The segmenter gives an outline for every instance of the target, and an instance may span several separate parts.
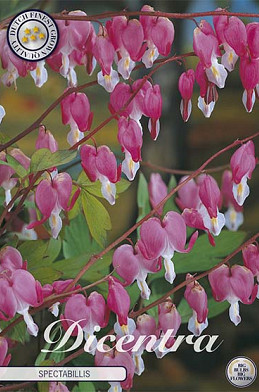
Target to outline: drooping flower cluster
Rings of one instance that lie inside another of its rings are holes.
[[[23,262],[20,252],[11,246],[7,246],[1,249],[0,254],[0,319],[5,320],[9,320],[14,317],[16,313],[21,314],[22,315],[27,326],[28,333],[36,337],[38,333],[38,327],[34,322],[29,312],[29,307],[38,307],[43,301],[42,288],[39,282],[35,280],[32,274],[26,270],[26,262]]]
[[[218,97],[217,88],[224,88],[228,72],[232,72],[239,57],[240,60],[239,72],[244,91],[242,100],[247,112],[251,112],[255,103],[255,99],[258,95],[259,77],[259,48],[258,43],[259,23],[255,22],[245,25],[238,17],[223,15],[213,17],[213,21],[214,29],[207,20],[202,20],[194,30],[193,41],[193,48],[199,60],[195,73],[191,68],[181,75],[179,81],[179,90],[182,96],[181,113],[184,121],[187,121],[191,112],[191,100],[195,79],[200,88],[200,95],[198,99],[198,107],[203,113],[205,117],[210,117]],[[224,52],[220,51],[223,46]],[[220,57],[221,63],[217,62]]]

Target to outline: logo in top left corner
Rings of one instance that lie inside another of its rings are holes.
[[[8,27],[7,36],[8,43],[14,54],[24,60],[31,61],[40,61],[50,56],[58,44],[59,34],[57,25],[53,18],[48,14],[40,10],[33,10],[27,10],[20,13],[13,18]]]

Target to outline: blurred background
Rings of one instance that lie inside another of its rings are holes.
[[[241,100],[243,91],[237,69],[228,75],[225,88],[219,91],[219,99],[210,119],[205,119],[202,113],[197,107],[197,100],[199,93],[197,85],[193,97],[193,110],[187,125],[182,120],[179,109],[180,97],[177,86],[179,75],[187,68],[196,66],[197,60],[189,57],[184,65],[173,63],[166,65],[155,74],[154,81],[160,84],[163,98],[163,112],[161,120],[161,132],[157,142],[152,141],[144,123],[144,143],[142,160],[170,168],[195,169],[211,155],[237,138],[243,138],[258,131],[259,106],[257,101],[251,114],[246,113]],[[140,378],[136,376],[133,391],[193,391],[232,391],[236,390],[225,379],[225,367],[229,360],[238,355],[244,355],[251,358],[259,365],[258,301],[250,306],[241,305],[242,323],[236,328],[230,321],[226,312],[211,320],[206,333],[220,335],[219,339],[224,341],[220,348],[213,353],[195,353],[191,347],[183,344],[176,353],[168,355],[161,360],[157,360],[151,355],[146,356],[146,370]],[[5,0],[0,0],[0,18],[2,19],[27,7],[41,8],[50,13],[80,9],[89,14],[126,9],[139,11],[144,4],[149,4],[159,11],[176,12],[199,12],[213,10],[220,6],[234,12],[248,12],[259,13],[259,2],[254,0],[215,1],[211,0],[145,1],[139,0],[111,1],[46,0],[42,2]],[[0,102],[5,108],[7,114],[2,123],[1,130],[12,137],[30,125],[66,88],[66,80],[48,68],[49,80],[41,89],[37,89],[31,77],[17,79],[17,91],[0,86]],[[137,215],[136,196],[137,179],[126,192],[120,196],[115,206],[108,208],[112,219],[113,229],[110,235],[110,241],[135,223]],[[259,193],[259,171],[255,170],[251,183],[251,194],[245,206],[245,222],[241,228],[249,234],[258,231],[259,211],[258,197]],[[174,20],[175,30],[175,39],[171,53],[181,54],[192,50],[192,32],[195,27],[195,21]],[[101,86],[88,88],[86,92],[91,103],[91,109],[94,113],[93,128],[109,115],[108,107],[109,96]],[[68,129],[62,125],[59,106],[46,119],[44,123],[55,136],[59,143],[60,148],[68,148],[66,137]],[[112,121],[95,136],[98,144],[108,144],[117,155],[121,155],[117,139],[117,128],[116,121]],[[19,147],[29,155],[33,152],[37,135],[36,131],[17,143]],[[78,82],[81,84],[96,78],[96,72],[90,78],[82,68],[77,68]],[[22,360],[25,365],[31,363],[37,349],[18,359],[20,365]],[[231,153],[218,157],[214,165],[228,164]],[[245,390],[259,391],[259,380]],[[142,167],[143,172],[148,179],[151,173],[148,168]],[[131,75],[134,79],[143,76],[142,70]],[[186,327],[178,333],[186,334]],[[216,179],[220,181],[221,174],[216,174]],[[168,176],[162,174],[165,181],[169,180]],[[80,171],[78,166],[74,171]],[[206,18],[211,22],[213,18]]]

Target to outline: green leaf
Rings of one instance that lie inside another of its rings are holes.
[[[61,165],[67,163],[71,161],[76,157],[77,153],[77,151],[64,150],[56,151],[55,153],[51,153],[49,149],[47,149],[43,148],[38,150],[33,154],[31,158],[31,162],[30,171],[34,173],[40,171],[48,169],[52,167]]]
[[[140,296],[140,291],[136,282],[131,285],[127,287],[126,288],[127,291],[130,297],[131,304],[130,305],[131,308],[135,308],[134,307],[138,301]]]
[[[7,334],[9,338],[13,340],[22,343],[20,344],[25,344],[29,339],[29,334],[28,334],[26,325],[24,321],[22,321],[14,326]],[[9,325],[12,321],[19,317],[18,313],[13,319],[13,320],[6,321],[2,321],[0,322],[0,326],[1,330],[2,330]]]
[[[165,204],[163,209],[163,213],[165,214],[169,211],[174,211],[179,212],[179,208],[177,206],[175,202],[175,195],[176,197],[175,193],[174,195],[170,197],[170,198]],[[168,193],[174,188],[177,186],[177,182],[175,177],[176,176],[172,175],[169,182],[168,187]]]
[[[55,269],[62,271],[63,275],[61,276],[65,279],[74,278],[80,270],[81,270],[91,257],[94,253],[86,253],[79,256],[72,257],[72,258],[61,260],[54,263]],[[85,282],[90,283],[100,279],[109,272],[108,268],[112,261],[112,252],[110,252],[104,256],[100,259],[95,262],[90,268],[82,278]]]
[[[148,184],[143,174],[144,173],[140,173],[139,178],[137,193],[137,194],[138,216],[137,221],[138,222],[146,215],[150,212],[151,208],[150,206],[149,199]],[[137,229],[138,234],[139,236],[139,232],[140,228]]]
[[[1,161],[1,164],[5,164],[9,166],[14,169],[16,173],[17,173],[19,177],[23,178],[24,177],[28,174],[28,171],[12,156],[8,154],[6,156],[7,162]]]
[[[86,382],[79,382],[78,385],[73,388],[72,392],[95,392],[95,387],[93,383],[88,381]]]
[[[85,219],[82,214],[71,220],[69,225],[65,227],[65,236],[63,242],[63,252],[65,258],[69,258],[89,253],[93,254],[99,251],[100,249],[99,245],[95,241],[94,242],[90,236],[89,230]]]
[[[59,279],[63,274],[63,272],[56,269],[52,267],[38,267],[40,268],[35,267],[34,269],[28,269],[33,275],[36,280],[39,280],[42,285],[46,284],[50,284]]]
[[[203,271],[207,270],[211,268],[236,249],[240,245],[245,241],[246,233],[242,231],[234,232],[223,230],[219,236],[215,238],[215,247],[211,246],[209,242],[206,234],[200,236],[196,242],[191,252],[187,254],[183,254],[177,253],[173,259],[176,273],[182,273]]]
[[[87,192],[83,190],[81,193],[83,210],[85,215],[90,232],[93,237],[96,241],[101,247],[105,247],[107,236],[107,231],[112,229],[110,217],[108,212],[101,202]]]
[[[221,261],[221,260],[232,252],[245,241],[246,233],[242,231],[234,232],[223,230],[219,236],[215,238],[215,248],[209,242],[206,234],[201,235],[196,242],[191,252],[187,254],[179,253],[175,253],[172,260],[174,263],[176,273],[183,273],[204,271],[211,268]],[[164,267],[159,272],[150,276],[150,282],[164,275]]]
[[[209,308],[208,318],[211,318],[216,316],[222,313],[227,309],[228,309],[229,305],[228,301],[218,302],[215,301],[214,298],[209,298],[208,301],[208,310]],[[177,309],[181,316],[183,324],[188,322],[189,318],[193,315],[193,311],[190,307],[185,299],[183,298],[179,304]]]
[[[63,274],[62,270],[57,270],[52,262],[58,257],[61,249],[61,243],[60,239],[56,240],[51,238],[49,241],[38,240],[34,241],[27,241],[22,244],[18,249],[21,253],[24,261],[25,259],[28,263],[28,271],[32,273],[35,278],[41,282],[41,284],[51,283],[55,280],[59,279]]]
[[[61,243],[60,238],[56,240],[52,238],[49,240],[45,240],[26,241],[20,245],[18,249],[22,255],[24,260],[28,261],[28,267],[32,269],[37,268],[37,266],[45,266],[49,265],[56,259],[60,252],[61,248]]]

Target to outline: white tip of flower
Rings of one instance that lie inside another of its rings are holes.
[[[74,67],[69,67],[69,71],[66,77],[68,82],[68,87],[73,87],[77,86],[77,75],[75,71]]]
[[[208,322],[207,317],[204,323],[199,323],[197,319],[197,314],[194,310],[193,312],[193,316],[189,319],[188,326],[188,330],[196,336],[200,336],[204,329],[206,329],[208,325]]]
[[[223,213],[218,212],[216,218],[211,218],[211,226],[210,231],[213,235],[218,236],[220,233],[225,224],[225,217]]]
[[[125,158],[122,163],[122,171],[127,177],[129,181],[135,180],[134,179],[136,174],[140,166],[139,162],[135,162],[133,161],[130,153],[126,152],[125,154]]]
[[[231,205],[225,213],[225,224],[227,228],[231,231],[237,231],[239,227],[243,224],[244,220],[243,213],[241,212],[237,212],[233,207]]]
[[[78,142],[84,137],[84,133],[80,131],[77,127],[71,126],[71,130],[69,132],[67,136],[67,140],[70,146],[72,146]]]
[[[62,76],[66,78],[68,74],[70,61],[69,60],[68,54],[64,53],[62,53],[62,66],[61,66],[59,71]]]
[[[110,182],[107,177],[103,176],[100,180],[102,185],[101,186],[101,191],[104,198],[112,205],[116,204],[115,203],[116,190],[116,186],[115,184]]]
[[[128,54],[125,56],[124,56],[119,60],[118,65],[118,71],[125,80],[129,79],[131,73],[135,66],[135,62],[131,60]]]
[[[114,90],[115,86],[119,83],[119,77],[118,72],[112,69],[110,75],[103,75],[102,71],[100,71],[97,75],[97,80],[100,85],[105,88],[106,91],[110,93]]]
[[[213,112],[215,106],[215,102],[213,101],[212,101],[208,104],[206,104],[204,98],[203,98],[200,96],[199,95],[198,102],[198,107],[203,113],[206,118],[208,118],[210,117],[212,112]]]
[[[53,304],[49,309],[50,312],[56,317],[58,317],[59,312],[59,308],[60,302],[57,302]]]
[[[0,122],[1,124],[2,120],[6,113],[4,108],[1,104],[0,107]]]
[[[45,66],[45,61],[43,60],[38,62],[37,61],[37,66],[35,70],[31,71],[30,72],[31,75],[34,81],[36,86],[40,88],[44,85],[48,78],[48,74],[46,69]]]
[[[221,62],[226,69],[230,72],[234,70],[235,65],[238,59],[238,57],[234,50],[226,43],[224,43],[224,48],[225,52],[223,55],[221,59]]]
[[[110,387],[108,391],[109,392],[122,392],[122,388],[119,382],[110,382],[109,385],[110,383]]]
[[[135,365],[135,374],[137,374],[139,376],[143,373],[145,369],[144,362],[141,355],[140,354],[136,354],[133,356],[133,360]]]
[[[158,118],[156,121],[155,127],[156,125],[155,134],[155,138],[154,136],[153,140],[156,141],[159,135],[160,131],[160,122]],[[150,133],[152,133],[152,119],[150,118],[148,122],[148,128]]]
[[[28,312],[28,308],[27,308],[17,312],[20,313],[22,315],[27,326],[27,330],[29,334],[35,337],[37,337],[39,328],[38,327],[36,323],[34,323],[33,319],[29,313]]]
[[[137,284],[141,292],[141,297],[144,299],[149,300],[150,295],[151,293],[151,291],[145,279],[137,279]]]
[[[150,68],[152,67],[154,62],[157,58],[159,55],[157,48],[155,46],[145,51],[144,55],[142,57],[142,61],[146,68]]]
[[[131,318],[127,318],[127,324],[121,326],[118,321],[118,319],[114,325],[114,332],[120,337],[124,336],[129,334],[132,335],[136,329],[136,326],[135,321]]]
[[[236,302],[232,303],[229,309],[229,315],[230,319],[235,325],[236,326],[241,322],[241,318],[239,312],[239,304],[237,300]]]
[[[171,284],[172,284],[176,276],[174,268],[174,265],[171,259],[170,258],[166,258],[164,259],[165,273],[165,279]]]
[[[245,176],[244,175],[240,183],[238,184],[233,184],[232,192],[235,199],[238,204],[238,205],[242,206],[247,197],[249,196],[250,192],[249,185],[248,187],[247,181],[247,177]]]
[[[216,85],[220,88],[224,88],[226,79],[228,74],[223,64],[219,64],[216,57],[212,60],[212,64],[211,67],[206,69],[206,74],[208,78],[208,80]]]
[[[188,101],[187,114],[187,118],[184,118],[184,107],[183,100],[181,100],[180,106],[180,110],[182,117],[185,122],[187,122],[190,116],[192,109],[192,101],[190,100]]]
[[[51,230],[52,236],[55,240],[58,236],[60,231],[61,231],[62,225],[62,220],[59,215],[60,211],[52,213],[49,219],[49,223]]]
[[[245,108],[248,113],[251,113],[254,105],[256,96],[255,95],[255,91],[252,92],[252,103],[251,108],[248,109],[247,102],[247,92],[245,89],[242,96],[242,101]]]
[[[11,190],[10,189],[6,189],[5,192],[5,202],[6,206],[9,204],[12,199],[11,192]],[[10,207],[8,211],[10,211],[12,207]]]

